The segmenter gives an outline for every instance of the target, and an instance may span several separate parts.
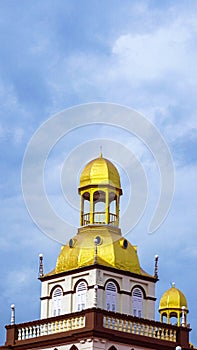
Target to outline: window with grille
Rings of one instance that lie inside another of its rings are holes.
[[[106,286],[106,310],[115,312],[116,310],[116,301],[117,293],[117,289],[116,285],[112,282],[108,282]]]
[[[143,317],[143,296],[142,291],[138,288],[134,288],[132,292],[132,315],[135,316],[139,317]]]
[[[52,316],[56,316],[61,315],[62,311],[62,300],[63,292],[61,288],[59,287],[58,287],[54,289],[52,296]]]
[[[77,311],[81,311],[81,310],[85,309],[86,305],[87,291],[87,284],[83,281],[84,282],[80,282],[77,287],[76,292],[76,297]]]

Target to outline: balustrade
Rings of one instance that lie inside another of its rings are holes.
[[[26,326],[18,326],[18,339],[16,340],[23,340],[52,334],[60,332],[63,332],[75,329],[77,329],[85,327],[85,316],[78,316],[80,317],[75,317],[68,319],[63,319],[51,321],[43,323],[40,323],[43,321],[36,321],[39,323]]]
[[[107,328],[111,332],[124,332],[124,334],[135,335],[139,337],[146,337],[176,343],[181,336],[181,332],[186,330],[186,328],[180,327],[176,327],[171,325],[135,317],[118,314],[101,310],[87,310],[86,313],[84,309],[83,313],[78,314],[78,313],[68,315],[64,315],[52,318],[39,320],[21,324],[8,326],[8,332],[12,332],[13,328],[15,328],[13,344],[16,341],[21,341],[33,338],[48,336],[52,334],[67,332],[74,330],[80,330],[86,326],[91,330],[94,324],[93,320],[95,319],[96,324],[99,324],[100,332]],[[8,336],[9,342],[12,337]]]
[[[93,215],[94,216],[93,221],[94,224],[106,224],[106,213],[104,212],[94,212]],[[109,213],[109,224],[113,226],[116,226],[117,224],[117,215],[113,213]],[[87,213],[83,214],[83,225],[87,225],[90,224],[90,213]]]
[[[172,329],[166,325],[160,327],[152,325],[144,320],[137,321],[135,320],[130,320],[122,319],[110,316],[104,316],[103,321],[103,327],[106,328],[137,335],[145,336],[153,338],[175,342],[176,342],[176,338],[177,334],[175,329]]]

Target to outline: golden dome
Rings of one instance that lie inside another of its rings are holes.
[[[146,274],[141,271],[136,249],[125,239],[120,234],[120,230],[111,227],[103,226],[89,226],[87,227],[80,228],[78,234],[73,238],[63,247],[57,260],[55,273],[59,273],[64,271],[71,270],[90,265],[95,264],[95,254],[96,256],[96,262],[101,265],[114,267],[115,268],[128,271],[139,274]],[[95,240],[96,236],[98,241],[97,246],[97,255],[95,252]]]
[[[80,179],[80,184],[79,188],[81,188],[90,185],[110,185],[116,188],[121,189],[120,178],[118,171],[114,165],[113,166],[112,162],[102,157],[102,154],[101,156],[89,162],[84,168],[81,174]]]
[[[175,310],[179,309],[181,310],[183,306],[184,307],[186,308],[186,312],[187,310],[188,312],[187,301],[184,295],[180,290],[175,287],[174,283],[173,283],[171,288],[164,293],[160,300],[159,308],[159,312],[160,311],[168,309],[172,309]]]

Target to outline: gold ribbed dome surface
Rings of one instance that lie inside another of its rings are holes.
[[[80,179],[80,188],[83,187],[91,185],[101,185],[99,184],[106,185],[112,185],[112,186],[120,189],[121,188],[120,181],[120,177],[118,171],[111,161],[110,161],[106,159],[101,156],[89,162],[84,168],[81,174]]]
[[[180,309],[184,306],[188,311],[187,302],[187,301],[183,293],[178,289],[173,284],[171,288],[164,293],[160,300],[159,308],[159,312],[160,311],[168,309]]]
[[[128,271],[139,274],[146,274],[141,271],[136,249],[125,239],[118,232],[118,234],[112,231],[115,230],[108,227],[91,227],[86,227],[79,229],[79,233],[69,241],[69,243],[62,247],[60,254],[57,260],[55,273],[59,273],[64,271],[71,270],[86,266],[91,265],[95,262],[95,238],[99,236],[99,243],[97,246],[96,262],[101,265],[114,267],[115,268]]]

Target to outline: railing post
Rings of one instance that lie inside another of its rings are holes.
[[[15,325],[9,325],[5,327],[7,331],[6,334],[6,340],[5,345],[8,346],[14,345],[16,340],[17,340],[18,336],[17,331],[18,333],[17,326]]]
[[[110,219],[109,218],[110,213],[109,210],[109,204],[110,206],[109,201],[109,193],[107,190],[105,194],[106,198],[106,199],[105,213],[106,213],[105,219],[105,223],[108,224],[109,224]]]
[[[102,330],[103,328],[103,321],[104,317],[103,315],[98,309],[94,308],[93,310],[89,311],[86,312],[85,317],[85,325],[87,329],[97,329]]]
[[[179,327],[179,329],[177,333],[177,339],[176,339],[179,345],[183,347],[184,349],[184,347],[189,348],[189,336],[190,328],[184,327]]]
[[[80,215],[81,213],[80,218],[80,226],[83,226],[84,224],[84,200],[82,194],[81,196],[80,199],[81,197],[80,204]]]
[[[90,192],[90,224],[94,224],[94,207],[93,196],[93,192]]]

